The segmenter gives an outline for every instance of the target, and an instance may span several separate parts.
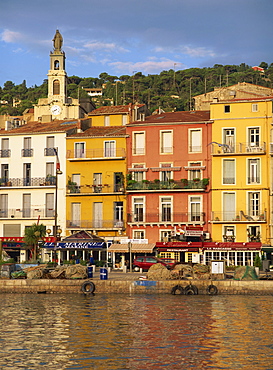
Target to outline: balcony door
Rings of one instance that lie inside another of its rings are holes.
[[[81,204],[79,203],[72,203],[71,206],[71,211],[72,215],[71,220],[72,226],[80,227],[81,213]]]
[[[223,193],[223,221],[230,221],[235,219],[235,211],[236,213],[235,204],[235,193],[229,193],[225,192],[227,193]]]
[[[103,223],[103,213],[102,202],[94,202],[93,205],[93,218],[94,222],[93,223],[95,228],[101,228]]]

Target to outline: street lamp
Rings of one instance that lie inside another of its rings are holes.
[[[57,232],[62,231],[58,229],[58,224],[57,220],[58,214],[57,208],[58,210],[58,175],[61,175],[63,172],[60,170],[58,162],[56,166],[55,179],[55,205],[54,224],[54,233],[53,231],[54,239],[54,264],[56,264],[56,253],[57,243],[57,239],[60,234]]]

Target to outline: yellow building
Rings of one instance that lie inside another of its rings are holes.
[[[127,104],[129,105],[109,106],[103,106],[94,110],[88,114],[88,118],[90,118],[92,126],[119,126],[123,125],[124,126],[129,123],[135,121],[140,120],[144,120],[146,116],[151,115],[145,104]]]
[[[125,202],[124,179],[126,172],[126,138],[125,127],[122,126],[118,127],[92,127],[82,132],[70,135],[67,139],[67,172],[68,176],[67,191],[67,234],[82,230],[90,231],[94,234],[105,239],[107,241],[119,239],[124,235],[126,220],[125,214],[126,206]]]
[[[271,240],[270,225],[270,196],[272,192],[271,185],[272,181],[271,176],[271,147],[270,143],[272,119],[272,98],[266,97],[262,98],[215,102],[211,103],[211,118],[214,122],[212,128],[211,158],[212,162],[212,212],[211,217],[213,241],[223,242],[227,241],[244,242],[260,241],[265,244],[270,244]]]

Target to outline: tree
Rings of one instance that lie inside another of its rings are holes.
[[[265,62],[261,62],[259,66],[260,67],[264,69],[265,71],[268,67],[268,64]]]
[[[46,226],[42,224],[37,224],[35,223],[25,229],[24,241],[28,246],[32,247],[33,253],[32,258],[35,262],[37,260],[38,244],[39,240],[41,240],[46,234]]]

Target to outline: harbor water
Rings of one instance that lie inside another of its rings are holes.
[[[210,296],[156,295],[96,294],[92,295],[48,294],[1,294],[0,327],[0,369],[97,369],[101,370],[122,369],[142,370],[153,369],[254,369],[258,370],[273,369],[273,344],[272,340],[273,324],[273,296]]]

